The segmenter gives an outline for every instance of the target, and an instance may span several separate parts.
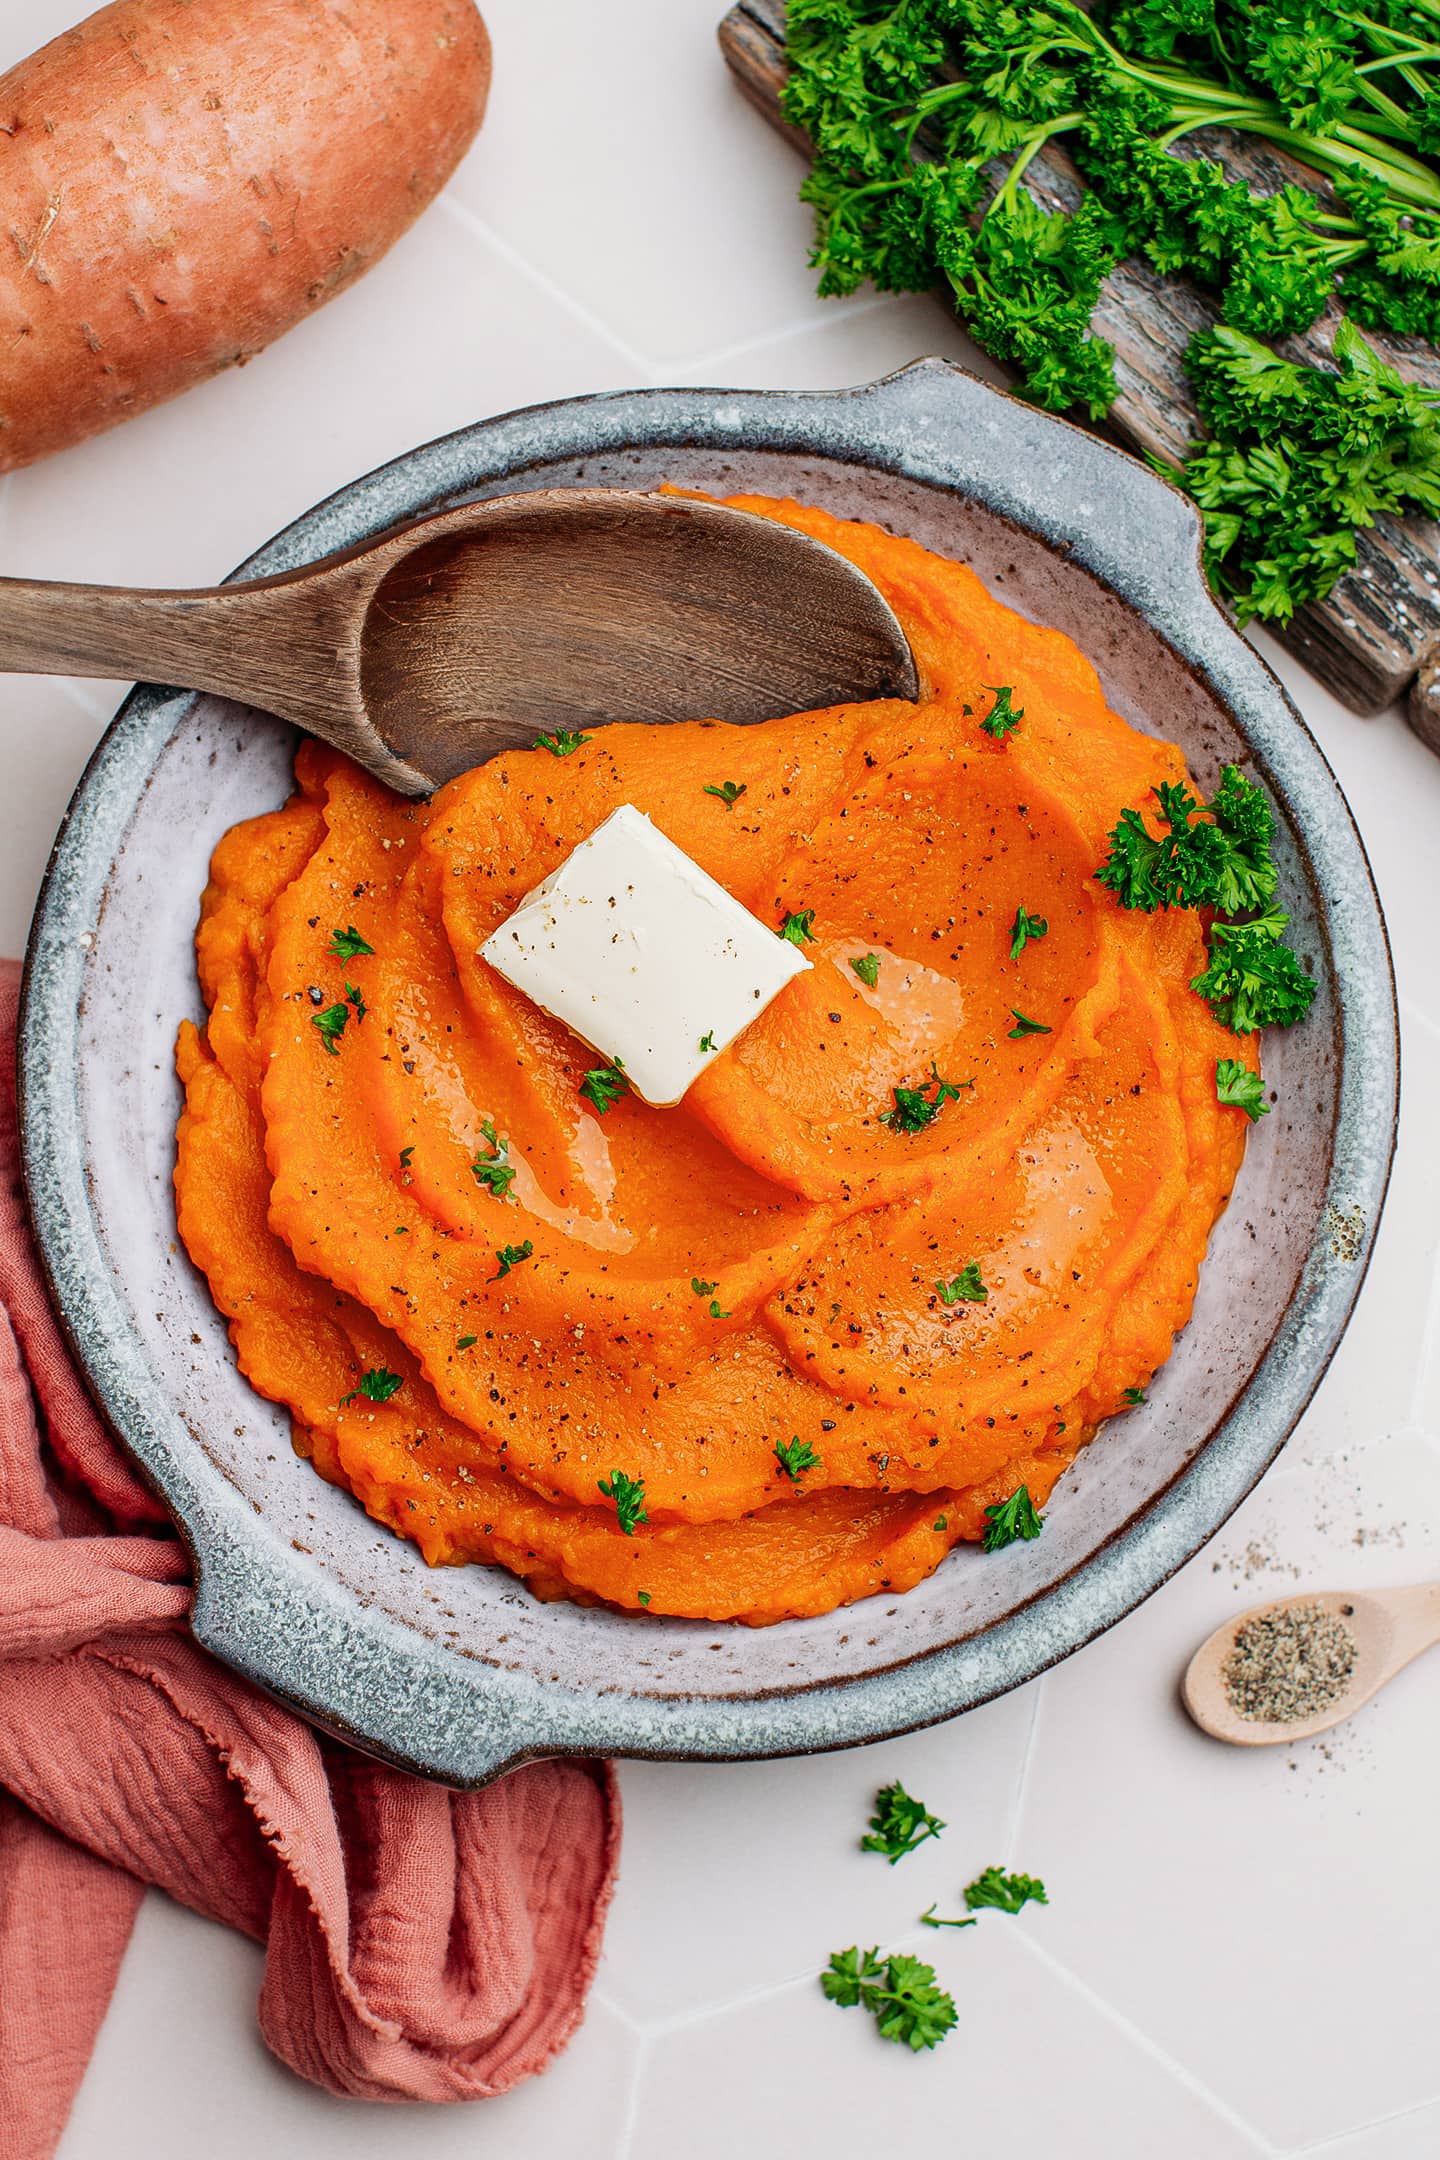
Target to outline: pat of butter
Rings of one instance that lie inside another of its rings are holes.
[[[480,953],[506,980],[622,1069],[638,1094],[654,1106],[674,1105],[706,1067],[810,961],[747,910],[635,808],[626,804],[615,811],[486,939]]]

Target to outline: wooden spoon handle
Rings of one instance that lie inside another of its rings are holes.
[[[1393,1661],[1397,1667],[1440,1641],[1440,1583],[1426,1583],[1398,1587],[1383,1594],[1394,1625]]]
[[[348,613],[328,579],[293,575],[210,589],[142,590],[0,578],[0,672],[63,673],[172,684],[231,696],[328,733],[323,719],[337,707],[337,677],[346,673],[341,647]]]

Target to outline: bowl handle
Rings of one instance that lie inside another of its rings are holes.
[[[859,428],[873,441],[875,411],[885,415],[885,435],[899,450],[899,468],[942,480],[1044,536],[1150,616],[1192,612],[1235,634],[1204,578],[1201,555],[1204,522],[1191,498],[1142,460],[1053,413],[1045,412],[947,359],[932,355],[868,384],[838,393],[837,403],[855,403]]]

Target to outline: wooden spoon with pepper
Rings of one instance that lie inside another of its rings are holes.
[[[1244,1611],[1223,1624],[1197,1650],[1184,1675],[1181,1695],[1192,1718],[1209,1735],[1239,1746],[1264,1746],[1308,1738],[1343,1722],[1411,1661],[1440,1640],[1440,1582],[1373,1590],[1305,1593]]]

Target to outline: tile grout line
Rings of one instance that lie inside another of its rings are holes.
[[[816,331],[826,332],[849,325],[890,306],[894,295],[878,295],[873,299],[830,317],[795,319],[784,325],[726,345],[678,357],[673,366],[688,373],[748,356],[794,337]]]
[[[1007,1855],[1010,1866],[1014,1866],[1014,1855],[1023,1816],[1037,1733],[1048,1675],[1042,1673],[1034,1684],[1034,1695],[1026,1738],[1017,1772],[1014,1790],[1010,1806],[1007,1833]]]
[[[1315,2143],[1293,2149],[1287,2160],[1312,2160],[1327,2153],[1342,2153],[1347,2144],[1376,2130],[1399,2123],[1433,2109],[1440,2099],[1438,2095],[1355,2126]]]
[[[644,2037],[648,2029],[599,1985],[595,1984],[590,1988],[589,2003],[603,2010],[623,2024],[638,2037]]]
[[[58,676],[53,678],[71,702],[91,718],[100,722],[107,728],[114,716],[114,711],[103,710],[106,701],[98,697],[93,700],[79,688],[79,679],[68,676]],[[116,689],[118,694],[128,694],[130,685],[120,683],[117,678]]]
[[[1265,2160],[1285,2160],[1281,2150],[1201,2081],[1187,2066],[1174,2058],[1129,2017],[1084,1983],[1073,1969],[1037,1942],[1028,1929],[1019,1929],[1016,1936],[1031,1955],[1116,2030],[1123,2034],[1174,2081],[1187,2089],[1247,2142],[1255,2153]]]
[[[650,2037],[641,2031],[630,2075],[624,2112],[615,2149],[614,2160],[631,2160],[638,2123],[641,2082],[651,2049]]]
[[[1408,997],[1400,997],[1397,1001],[1399,1013],[1401,1020],[1411,1026],[1415,1026],[1440,1042],[1440,1025],[1431,1019],[1427,1013],[1410,1001]]]
[[[797,1989],[809,1981],[818,1986],[824,1967],[806,1967],[734,1997],[695,2007],[643,2025],[608,2000],[603,2005],[644,2036],[647,2043],[695,2028]],[[931,1936],[918,1921],[892,1935],[883,1936],[880,1945],[886,1955],[913,1948],[916,1952],[928,1945],[934,1947]]]
[[[677,2013],[667,2019],[658,2020],[642,2029],[647,2042],[697,2027],[729,2014],[776,1997],[800,1985],[807,1978],[817,1978],[813,1973],[797,1972],[737,1996]]]
[[[577,321],[602,339],[631,366],[653,384],[657,373],[655,366],[590,310],[498,233],[484,218],[446,191],[437,199],[439,207],[494,249],[509,264]]]

